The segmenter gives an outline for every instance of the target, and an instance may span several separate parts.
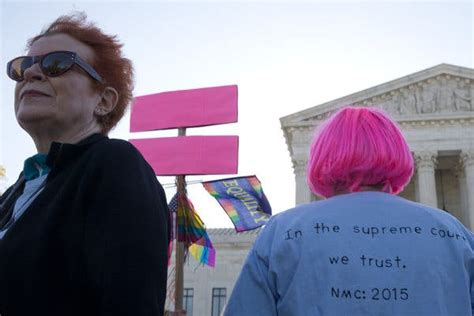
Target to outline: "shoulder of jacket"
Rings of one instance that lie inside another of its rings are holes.
[[[104,139],[104,140],[96,143],[91,149],[93,153],[101,154],[102,155],[109,156],[124,153],[135,155],[139,154],[138,150],[130,143],[127,141],[119,139]]]

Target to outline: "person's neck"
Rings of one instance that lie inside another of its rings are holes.
[[[374,191],[377,192],[383,192],[383,185],[375,185],[373,186],[361,186],[358,192]],[[343,194],[354,193],[347,190],[338,190],[340,191],[336,191],[334,195],[341,195]]]
[[[37,153],[48,153],[52,142],[75,144],[89,136],[96,133],[102,132],[99,126],[92,126],[88,128],[77,131],[68,131],[62,132],[44,131],[44,130],[38,133],[30,132],[29,133],[33,140],[37,149]]]

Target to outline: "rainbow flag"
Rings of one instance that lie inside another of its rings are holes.
[[[177,230],[176,234],[177,240],[184,243],[186,249],[201,263],[213,267],[215,266],[215,260],[216,252],[206,230],[205,225],[197,213],[192,203],[184,193],[177,192],[177,207],[176,212]]]
[[[272,213],[271,207],[264,193],[260,182],[255,175],[249,176],[216,180],[212,181],[203,182],[204,187],[219,203],[229,216],[234,225],[237,232],[240,232],[254,229],[266,224]]]

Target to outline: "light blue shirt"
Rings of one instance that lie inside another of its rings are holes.
[[[26,180],[24,189],[22,193],[15,202],[14,208],[12,216],[4,230],[0,230],[0,238],[1,240],[13,224],[23,215],[26,210],[41,192],[50,169],[46,164],[46,154],[37,154],[25,160],[24,165],[23,174]]]
[[[440,316],[469,315],[473,312],[474,244],[473,234],[456,219],[448,213],[389,194],[378,192],[363,192],[336,196],[326,200],[300,206],[274,216],[265,227],[256,241],[247,258],[229,301],[224,315],[278,315],[282,316],[303,315],[435,315]]]

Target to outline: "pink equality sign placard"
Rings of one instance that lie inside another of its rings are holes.
[[[238,171],[238,136],[179,136],[177,137],[154,138],[148,139],[131,139],[130,141],[141,153],[154,170],[156,175],[162,176],[169,175],[187,175],[210,174],[236,174]]]
[[[237,108],[238,96],[237,85],[225,86],[166,92],[136,97],[133,103],[131,112],[130,131],[135,132],[175,128],[204,126],[237,122]]]

